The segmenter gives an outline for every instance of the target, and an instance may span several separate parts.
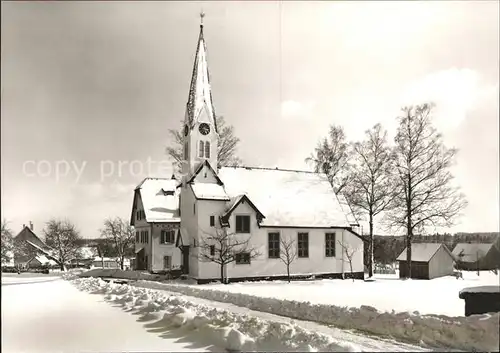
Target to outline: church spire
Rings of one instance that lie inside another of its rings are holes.
[[[200,14],[200,30],[191,81],[186,111],[186,123],[189,124],[190,128],[193,128],[195,123],[201,119],[207,119],[206,123],[213,123],[216,133],[217,131],[216,117],[212,97],[209,76],[206,47],[203,31],[203,20],[205,15],[202,11]]]

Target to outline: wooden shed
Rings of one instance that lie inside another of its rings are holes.
[[[411,269],[411,278],[416,279],[432,279],[453,274],[454,268],[454,258],[452,254],[445,244],[439,243],[417,243],[412,244]],[[397,260],[399,264],[399,277],[404,278],[408,277],[407,257],[406,253],[407,249],[405,248],[402,253],[398,256]]]

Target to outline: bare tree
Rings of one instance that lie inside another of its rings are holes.
[[[355,162],[352,170],[351,181],[345,189],[344,194],[349,202],[350,206],[353,207],[357,214],[363,214],[368,216],[369,225],[368,254],[368,269],[369,277],[373,277],[373,252],[374,220],[375,216],[388,209],[394,196],[393,181],[393,161],[390,147],[387,142],[387,133],[380,124],[376,124],[372,129],[366,131],[366,139],[361,142],[356,142],[353,146],[354,160]]]
[[[350,162],[352,154],[345,136],[344,130],[341,126],[331,125],[328,136],[319,141],[315,150],[306,160],[307,163],[312,163],[314,167],[315,172],[325,173],[335,193],[340,193],[349,182],[350,174]]]
[[[236,153],[237,147],[240,141],[235,135],[233,126],[227,124],[223,116],[219,116],[217,119],[217,127],[219,134],[217,149],[218,168],[225,166],[237,166],[241,164],[241,160],[237,157]],[[181,126],[179,130],[169,129],[168,131],[172,139],[171,145],[166,148],[166,153],[174,160],[178,173],[182,172],[183,151],[184,141],[183,131],[184,127],[184,121],[181,121]]]
[[[4,219],[1,224],[1,261],[2,263],[11,261],[13,256],[13,252],[14,248],[13,243],[13,237],[12,232],[8,225],[7,221]]]
[[[76,258],[78,253],[80,237],[79,233],[71,222],[67,220],[61,220],[51,219],[46,225],[44,232],[46,239],[46,244],[54,249],[54,256],[61,266],[61,270],[66,270],[65,266],[69,260]]]
[[[118,258],[121,270],[124,270],[124,260],[126,255],[131,252],[134,245],[134,232],[133,228],[125,219],[118,217],[113,219],[109,218],[104,221],[104,227],[100,231],[101,235],[113,248],[114,252]]]
[[[342,249],[342,251],[345,256],[345,260],[342,256],[343,261],[348,263],[350,268],[350,272],[352,280],[354,283],[353,266],[353,260],[354,256],[359,250],[359,248],[353,246],[345,242],[341,242],[340,239],[338,242]]]
[[[453,163],[457,150],[453,148],[448,148],[443,144],[442,137],[431,124],[433,104],[422,104],[424,105],[406,107],[402,109],[403,115],[398,118],[399,125],[395,139],[395,149],[394,147],[396,180],[394,187],[396,193],[392,210],[388,214],[389,225],[395,229],[406,229],[406,238],[408,275],[411,279],[411,246],[414,234],[418,232],[423,233],[430,226],[438,227],[447,226],[452,226],[463,209],[468,205],[464,195],[459,192],[459,188],[451,185],[453,176],[449,170]]]
[[[290,266],[297,257],[297,248],[295,240],[291,238],[280,238],[280,258],[282,262],[286,265],[287,271],[287,278],[289,284],[291,282],[290,277]]]
[[[260,256],[260,252],[254,247],[250,245],[250,237],[246,235],[233,233],[228,233],[227,228],[215,228],[215,233],[204,233],[201,238],[198,247],[199,248],[198,257],[201,261],[217,263],[220,267],[220,275],[221,283],[226,283],[224,273],[225,266],[236,261],[240,256],[243,261],[250,263],[251,260]]]

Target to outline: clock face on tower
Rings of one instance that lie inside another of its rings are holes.
[[[188,125],[185,125],[184,128],[184,135],[187,136],[189,132],[189,129]]]
[[[199,126],[199,130],[202,135],[207,135],[210,131],[210,126],[206,123],[201,123]]]

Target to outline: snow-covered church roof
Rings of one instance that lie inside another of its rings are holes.
[[[351,226],[359,226],[359,223],[352,210],[347,200],[344,195],[340,194],[336,194],[341,207],[346,215],[347,218]]]
[[[179,211],[179,191],[177,188],[178,181],[174,179],[160,178],[146,178],[135,188],[134,205],[131,222],[134,223],[134,214],[136,202],[135,198],[139,195],[143,206],[146,219],[147,222],[180,222]]]
[[[241,195],[246,195],[264,216],[261,226],[325,227],[351,227],[347,216],[335,195],[326,177],[320,173],[274,169],[243,167],[222,167],[218,174],[224,185],[225,192],[232,198]]]

